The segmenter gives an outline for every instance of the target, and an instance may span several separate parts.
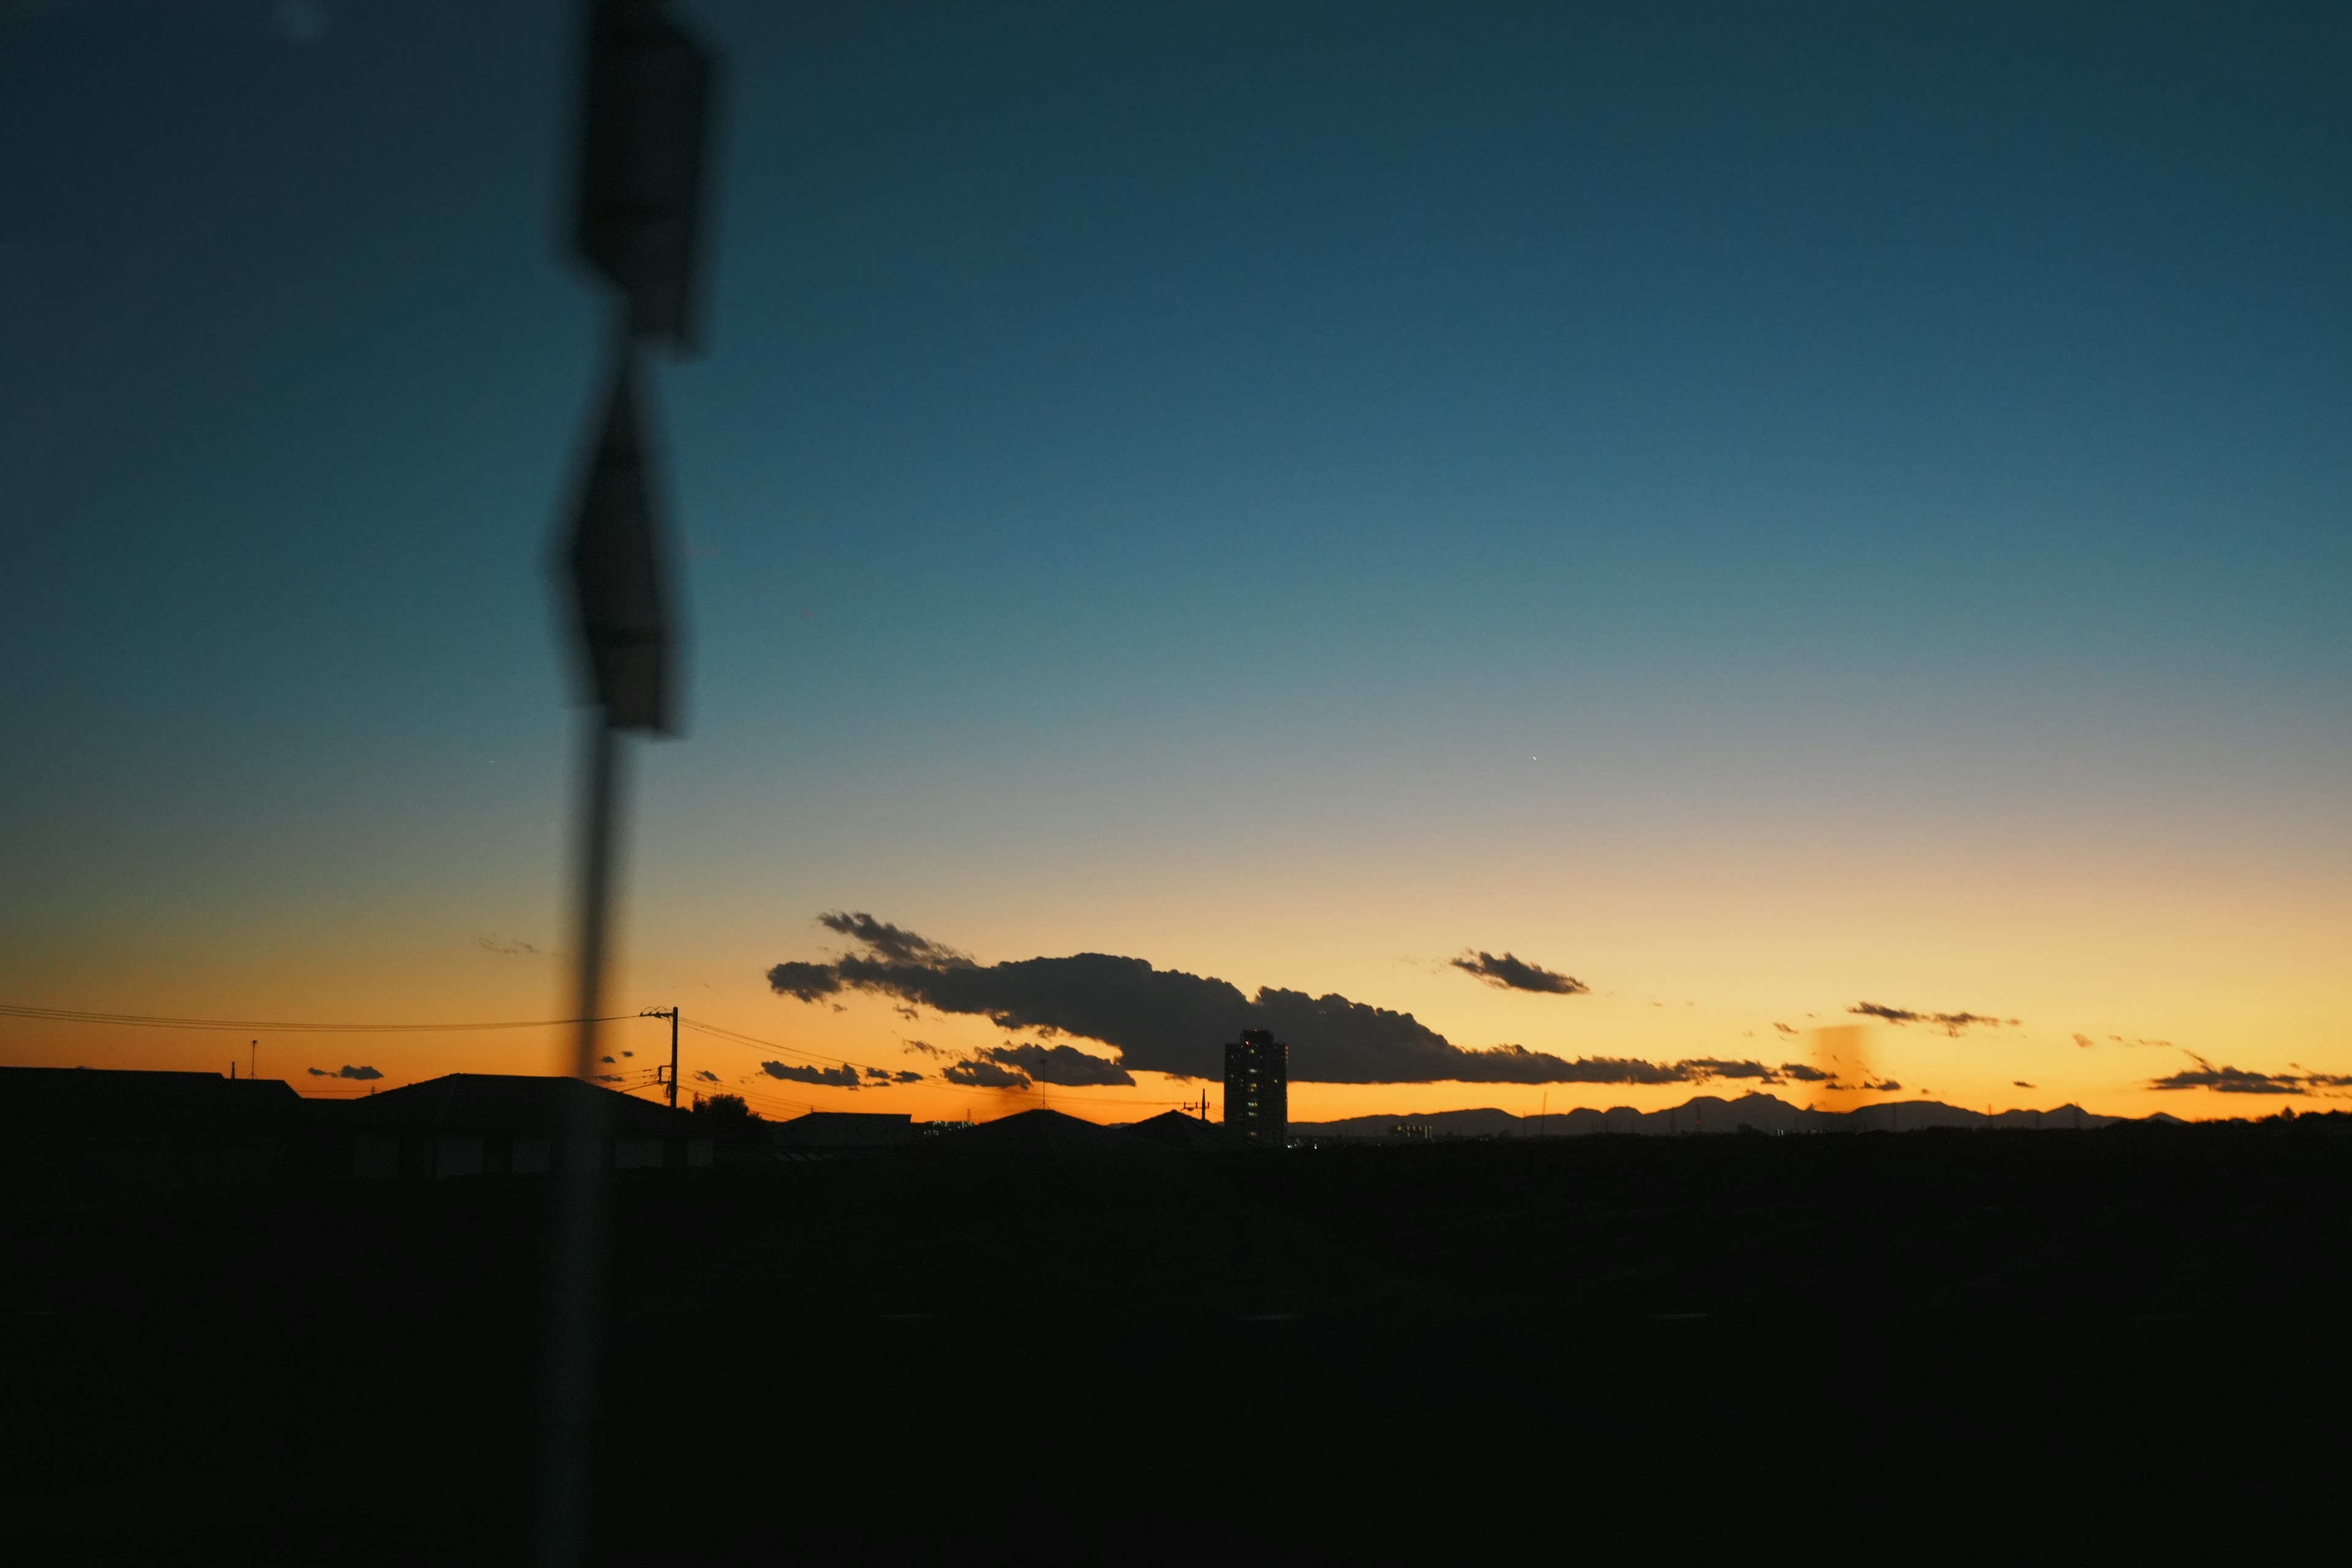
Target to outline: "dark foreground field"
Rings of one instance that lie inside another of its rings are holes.
[[[2311,1123],[2166,1130],[1586,1140],[1085,1161],[977,1159],[941,1149],[842,1163],[623,1174],[614,1181],[597,1540],[603,1561],[1231,1557],[1230,1531],[1319,1554],[1370,1545],[1481,1557],[1646,1541],[1651,1556],[1714,1537],[1764,1550],[1812,1541],[2036,1556],[2065,1542],[2220,1529],[2254,1559],[2330,1517],[2347,1452],[2344,1353],[2352,1281],[2352,1140]],[[548,1193],[533,1179],[319,1186],[237,1208],[109,1210],[7,1220],[9,1539],[81,1560],[147,1536],[172,1560],[248,1546],[258,1559],[529,1560]]]

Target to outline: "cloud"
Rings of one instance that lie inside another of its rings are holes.
[[[689,1075],[690,1079],[716,1084],[723,1081],[719,1075],[707,1069],[698,1069]]]
[[[2004,1022],[2001,1018],[1969,1012],[1926,1013],[1872,1003],[1864,1001],[1848,1009],[1850,1014],[1877,1017],[1899,1026],[1913,1023],[1926,1023],[1944,1029],[1947,1034],[1956,1037],[1971,1026],[2000,1027]],[[2009,1026],[2017,1026],[2021,1021],[2013,1018],[2005,1021]]]
[[[902,1049],[907,1052],[922,1054],[933,1057],[944,1057],[950,1054],[943,1048],[918,1039],[908,1039],[902,1042]]]
[[[2036,1088],[2035,1084],[2022,1080],[2013,1080],[2013,1087],[2029,1089]]]
[[[1482,951],[1473,952],[1466,950],[1463,955],[1448,961],[1452,966],[1499,988],[1562,995],[1586,994],[1591,988],[1574,977],[1521,961],[1507,952],[1499,957]]]
[[[887,962],[950,966],[971,966],[969,956],[863,912],[827,911],[816,917],[818,923],[868,949],[873,953]]]
[[[923,1079],[924,1075],[919,1071],[866,1067],[864,1070],[869,1082],[877,1084],[894,1084],[918,1082]]]
[[[782,1080],[855,1089],[862,1086],[857,1069],[845,1064],[836,1068],[789,1065],[774,1061],[761,1063],[761,1070],[769,1076]]]
[[[1778,1082],[1779,1077],[1775,1070],[1762,1063],[1751,1060],[1732,1061],[1711,1058],[1695,1058],[1675,1065],[1695,1073],[1694,1081],[1702,1081],[1706,1079],[1751,1079]]]
[[[803,1002],[812,1002],[838,991],[842,983],[831,965],[793,962],[778,963],[769,971],[767,977],[772,990],[779,994],[793,995]]]
[[[355,1066],[347,1065],[331,1071],[312,1067],[307,1069],[310,1076],[362,1080],[379,1080],[384,1076],[373,1066]]]
[[[1776,1021],[1772,1026],[1775,1030],[1782,1034],[1793,1036],[1799,1033],[1797,1029],[1790,1026]]]
[[[2199,1068],[2183,1070],[2149,1081],[2148,1089],[2163,1090],[2206,1089],[2226,1093],[2295,1095],[2305,1093],[2298,1078],[2291,1075],[2273,1075],[2227,1067],[2216,1068],[2200,1061]]]
[[[617,1065],[615,1058],[612,1056],[608,1055],[600,1058],[603,1065]]]
[[[2263,1095],[2305,1095],[2318,1089],[2352,1088],[2352,1075],[2320,1074],[2305,1070],[2294,1073],[2265,1073],[2225,1066],[2218,1068],[2203,1058],[2189,1053],[2197,1066],[2151,1081],[2147,1087],[2161,1090],[2205,1089],[2223,1093]]]
[[[1031,1080],[1024,1072],[987,1060],[973,1060],[952,1064],[945,1069],[942,1076],[948,1082],[967,1087],[994,1089],[1025,1089],[1031,1086]]]
[[[1019,1070],[1035,1080],[1060,1087],[1130,1086],[1137,1080],[1119,1064],[1066,1045],[1046,1046],[1024,1043],[985,1048],[977,1057]]]
[[[1865,1075],[1864,1080],[1860,1087],[1864,1091],[1879,1092],[1892,1092],[1900,1091],[1904,1087],[1900,1082],[1884,1079],[1872,1079]]]
[[[2079,1047],[2088,1048],[2094,1046],[2095,1042],[2088,1037],[2079,1033],[2074,1033],[2072,1037],[2074,1044]]]
[[[773,991],[806,1001],[841,990],[861,992],[953,1015],[986,1017],[1000,1027],[1097,1041],[1119,1052],[1117,1071],[1150,1071],[1199,1080],[1222,1074],[1222,1047],[1247,1028],[1265,1028],[1290,1047],[1291,1078],[1300,1082],[1689,1083],[1726,1075],[1729,1068],[1770,1080],[1769,1069],[1703,1060],[1668,1065],[1613,1057],[1570,1059],[1510,1044],[1482,1050],[1457,1046],[1411,1016],[1339,996],[1263,986],[1252,997],[1223,979],[1157,969],[1143,959],[1099,953],[979,964],[956,951],[866,914],[821,916],[827,928],[859,940],[869,949],[828,965],[787,963],[768,972]],[[1033,1076],[1025,1058],[989,1058],[951,1067],[950,1081],[982,1087],[1013,1087],[980,1072],[984,1064],[1002,1078]]]
[[[548,956],[547,951],[520,939],[495,939],[487,935],[478,936],[478,944],[486,951],[504,955],[523,956]]]
[[[1781,1076],[1787,1079],[1804,1082],[1819,1082],[1831,1080],[1832,1077],[1831,1073],[1806,1064],[1793,1063],[1782,1063],[1779,1069]]]

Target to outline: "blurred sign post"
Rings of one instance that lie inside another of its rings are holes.
[[[617,293],[610,373],[597,436],[568,527],[562,563],[589,716],[578,892],[578,1019],[573,1076],[594,1079],[620,821],[622,731],[677,731],[677,638],[659,506],[656,455],[646,429],[645,345],[692,348],[713,69],[709,53],[669,16],[666,0],[585,0],[585,61],[574,248]],[[580,1094],[567,1125],[557,1191],[541,1524],[543,1559],[566,1568],[587,1557],[605,1141],[599,1095]]]

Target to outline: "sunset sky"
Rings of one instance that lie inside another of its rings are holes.
[[[1857,1026],[1875,1096],[2205,1117],[2336,1104],[2352,1078],[2352,9],[2291,5],[790,5],[705,0],[687,13],[727,58],[705,357],[664,367],[656,392],[690,646],[685,736],[637,747],[615,1008],[683,1007],[686,1071],[761,1105],[987,1117],[1041,1103],[1117,1121],[1216,1089],[1148,1066],[1168,972],[1411,1016],[1413,1031],[1328,1004],[1294,1045],[1292,1116],[1667,1103],[1758,1088],[1804,1103],[1826,1029]],[[581,721],[549,566],[593,405],[605,304],[563,255],[573,12],[559,4],[0,0],[0,121],[13,147],[0,213],[0,1004],[181,1017],[382,1024],[560,1019],[571,1011],[570,826]],[[313,1092],[562,1063],[562,1030],[368,1036],[146,1029],[0,1016],[0,1063],[226,1069],[232,1057]],[[1094,1007],[1087,965],[993,966],[1087,953],[1150,966],[1129,1000]],[[1415,1040],[1421,1079],[1371,1083],[1358,1037]],[[615,1072],[667,1059],[666,1024],[614,1028]],[[1510,989],[1453,962],[1485,952],[1580,983]],[[891,952],[825,914],[865,915],[935,946]],[[777,965],[828,966],[811,1001],[777,991]],[[1502,1045],[1562,1063],[1502,1074]],[[851,1062],[866,1088],[804,1081]]]

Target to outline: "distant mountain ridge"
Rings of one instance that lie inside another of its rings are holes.
[[[1602,1132],[1654,1135],[1817,1131],[1910,1131],[1938,1127],[1972,1129],[2057,1130],[2100,1128],[2131,1120],[2090,1112],[2072,1103],[2046,1110],[2015,1110],[1991,1115],[1932,1100],[1892,1101],[1840,1112],[1792,1106],[1767,1093],[1751,1093],[1736,1100],[1700,1095],[1678,1106],[1645,1112],[1623,1105],[1604,1110],[1584,1108],[1544,1116],[1522,1117],[1494,1107],[1402,1115],[1365,1116],[1324,1122],[1291,1122],[1292,1136],[1328,1138],[1578,1136]]]

